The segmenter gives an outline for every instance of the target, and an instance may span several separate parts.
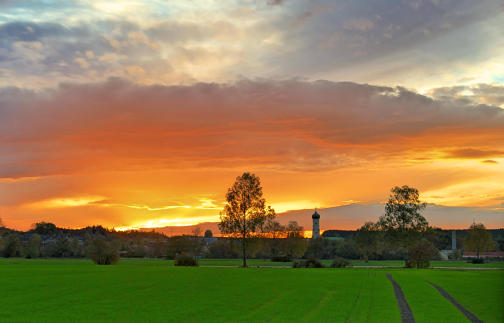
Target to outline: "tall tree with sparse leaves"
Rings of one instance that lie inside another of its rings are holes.
[[[246,260],[247,239],[251,237],[253,233],[264,232],[267,223],[275,217],[275,212],[270,206],[266,206],[259,177],[253,174],[247,172],[242,175],[237,177],[235,183],[228,190],[226,197],[226,204],[220,218],[219,228],[222,233],[242,239],[242,245],[243,267],[247,267]]]
[[[385,206],[385,214],[380,217],[378,223],[378,227],[384,231],[389,242],[402,248],[409,253],[414,244],[419,241],[430,228],[426,218],[420,214],[426,207],[426,203],[421,202],[419,196],[419,190],[405,185],[401,187],[394,187],[391,191],[389,199]]]

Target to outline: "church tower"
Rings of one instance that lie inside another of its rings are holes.
[[[320,236],[320,230],[319,223],[320,215],[315,208],[315,211],[313,215],[312,214],[313,225],[312,234],[312,238],[319,238]]]

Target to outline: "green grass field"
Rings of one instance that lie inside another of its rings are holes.
[[[504,322],[504,271],[480,271],[348,268],[338,269],[246,268],[232,268],[240,262],[236,260],[205,260],[200,263],[215,266],[226,265],[231,268],[211,267],[174,267],[172,262],[164,260],[132,259],[122,259],[117,266],[96,266],[88,260],[56,259],[0,259],[0,321],[16,322],[37,321],[206,321],[218,322],[227,321],[267,321],[400,322],[400,316],[392,286],[385,276],[387,272],[400,284],[418,322],[468,322],[466,318],[431,286],[425,281],[430,281],[444,288],[461,304],[485,322]],[[251,265],[272,265],[269,261],[250,260]]]

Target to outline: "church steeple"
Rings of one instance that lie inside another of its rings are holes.
[[[317,211],[317,209],[315,209],[315,211],[312,216],[313,224],[312,234],[312,238],[319,238],[320,236],[320,230],[319,223],[320,215]]]

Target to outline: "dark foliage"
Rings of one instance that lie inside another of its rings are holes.
[[[324,268],[325,266],[319,261],[315,259],[308,259],[306,260],[295,261],[292,263],[292,267],[295,268]]]
[[[271,261],[274,262],[291,262],[292,260],[292,258],[288,256],[284,255],[282,256],[275,256],[271,257]]]
[[[88,251],[89,256],[94,263],[100,265],[110,265],[117,264],[120,258],[119,255],[119,251],[116,245],[112,242],[99,237],[91,240]]]
[[[326,237],[324,238],[330,237],[345,238],[343,239],[355,237],[356,231],[350,230],[327,230],[323,232],[322,237]]]
[[[35,233],[31,237],[27,245],[25,254],[26,258],[38,258],[40,255],[40,251],[42,239],[41,236]]]
[[[330,267],[335,268],[340,268],[351,267],[351,266],[350,262],[343,258],[339,257],[335,259],[334,259]]]
[[[195,257],[185,254],[181,254],[176,256],[174,264],[176,266],[199,266],[198,260],[194,258]]]
[[[171,259],[175,259],[176,256],[180,254],[189,254],[200,255],[204,244],[204,240],[199,237],[189,236],[176,236],[174,237],[168,238],[167,245],[166,254],[167,258]]]
[[[433,257],[439,253],[439,252],[431,242],[425,239],[419,241],[415,244],[411,250],[410,258],[406,262],[406,267],[411,268],[428,268],[430,265],[430,261]]]
[[[216,241],[210,245],[208,249],[208,253],[207,257],[215,259],[226,259],[238,258],[239,254],[240,242],[234,239],[228,239],[224,238]]]
[[[7,258],[12,257],[22,257],[23,255],[23,250],[21,242],[18,234],[14,233],[11,233],[6,237],[4,245],[3,256]]]
[[[468,262],[475,264],[481,264],[485,262],[485,259],[481,258],[474,258],[472,259]]]

